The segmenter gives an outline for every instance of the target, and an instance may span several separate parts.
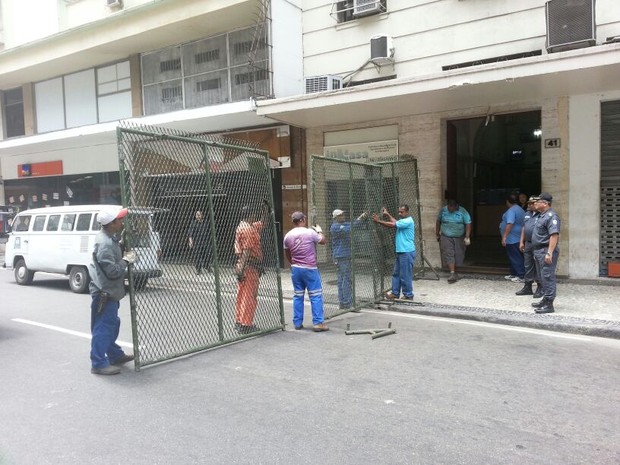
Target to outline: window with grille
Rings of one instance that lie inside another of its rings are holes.
[[[361,17],[379,14],[382,13],[387,12],[387,0],[345,0],[343,1],[334,1],[332,8],[332,16],[340,23],[355,20]]]
[[[244,100],[253,95],[271,95],[270,51],[266,28],[261,28],[261,34],[257,36],[257,29],[252,27],[148,53],[141,55],[144,110],[145,115],[157,114],[185,108],[192,108],[229,102]]]

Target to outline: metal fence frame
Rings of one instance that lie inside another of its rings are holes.
[[[350,309],[343,305],[340,287],[342,271],[335,258],[330,255],[330,248],[318,250],[319,266],[323,280],[323,292],[326,316],[331,317],[354,310],[382,299],[385,291],[391,284],[392,269],[395,257],[394,244],[395,231],[370,222],[370,215],[381,211],[384,205],[395,216],[399,205],[408,204],[415,223],[416,233],[415,239],[417,256],[414,265],[415,277],[423,275],[425,268],[424,245],[422,234],[421,209],[419,199],[419,176],[416,158],[403,156],[400,160],[372,163],[364,163],[321,156],[312,156],[312,187],[310,222],[323,225],[333,252],[332,224],[334,219],[330,217],[330,212],[336,208],[346,211],[344,223],[350,230],[349,237],[351,256],[350,262],[352,303]],[[355,228],[355,223],[365,211],[367,226]],[[364,259],[360,259],[359,248],[365,248]],[[331,184],[340,184],[336,188]]]
[[[181,223],[199,201],[204,212],[205,232],[212,273],[193,273],[187,255],[171,253],[162,260],[163,276],[149,281],[148,287],[140,282],[132,265],[129,270],[129,295],[136,369],[261,334],[283,329],[285,324],[276,225],[274,213],[269,154],[246,142],[229,140],[153,127],[124,125],[117,129],[122,200],[124,206],[132,208],[149,208],[156,212],[157,222],[168,241],[158,233],[157,244],[170,243],[182,250],[186,240]],[[258,310],[256,316],[260,327],[247,327],[236,322],[238,316],[232,307],[233,289],[240,288],[235,267],[237,258],[233,252],[231,234],[236,235],[244,220],[246,225],[253,222],[240,216],[249,211],[262,221],[260,243],[267,260],[255,265],[261,272],[258,287]],[[171,198],[187,208],[161,208],[162,198],[154,194],[170,188]],[[137,237],[132,233],[136,228],[129,216],[126,223],[125,245],[132,249]],[[214,159],[219,159],[219,166],[215,166]]]

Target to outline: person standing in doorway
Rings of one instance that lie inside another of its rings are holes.
[[[528,201],[528,209],[525,214],[524,219],[524,225],[521,232],[520,249],[524,257],[524,266],[525,270],[524,279],[524,287],[520,290],[516,292],[516,295],[533,295],[535,299],[542,297],[542,288],[536,271],[536,267],[534,259],[534,253],[532,242],[532,234],[538,218],[538,213],[535,208],[535,203],[539,198],[532,196]],[[533,290],[533,285],[535,281],[538,285],[535,293]]]
[[[528,194],[522,192],[518,194],[518,200],[519,204],[523,210],[527,212],[528,211],[529,201]]]
[[[133,360],[135,356],[125,354],[121,348],[116,342],[120,327],[120,319],[118,315],[121,300],[125,295],[124,279],[129,264],[135,262],[135,253],[130,251],[123,254],[119,242],[119,237],[124,227],[124,219],[128,212],[126,208],[116,207],[107,207],[98,213],[97,220],[102,226],[95,239],[93,260],[89,267],[90,276],[92,280],[89,286],[91,297],[91,331],[92,335],[90,356],[91,362],[91,373],[102,375],[114,375],[120,373],[120,366]]]
[[[293,302],[293,323],[296,330],[303,330],[304,306],[304,296],[307,289],[311,305],[314,332],[328,331],[329,327],[324,322],[324,312],[321,279],[317,264],[316,251],[316,244],[324,245],[326,241],[320,226],[316,225],[311,228],[306,228],[306,217],[303,212],[297,211],[290,216],[295,227],[284,236],[284,250],[286,258],[291,264],[291,274],[294,291]]]
[[[456,200],[450,199],[447,203],[440,211],[437,218],[435,230],[437,238],[440,244],[441,255],[443,263],[448,266],[450,273],[447,283],[455,283],[459,278],[455,267],[463,265],[466,248],[471,242],[470,238],[471,234],[471,219],[470,215],[465,208],[461,207]]]
[[[242,209],[242,218],[236,229],[235,236],[234,250],[237,260],[234,269],[238,282],[238,286],[235,310],[235,328],[242,334],[250,333],[258,329],[253,323],[258,303],[257,299],[260,276],[262,272],[263,260],[263,254],[261,244],[261,234],[264,224],[264,216],[257,213],[258,209],[245,205]]]
[[[551,206],[553,198],[551,194],[547,193],[541,193],[535,207],[539,213],[532,235],[532,243],[534,251],[534,259],[538,275],[541,281],[542,291],[543,295],[541,300],[532,304],[536,313],[550,313],[554,312],[554,302],[556,295],[557,280],[556,277],[556,271],[559,253],[560,218]]]
[[[203,268],[211,272],[211,236],[209,223],[205,220],[202,211],[195,211],[195,217],[188,231],[188,246],[193,253],[195,268],[196,266],[196,274],[200,275]]]
[[[336,208],[332,213],[333,221],[330,229],[332,248],[332,258],[337,268],[338,276],[338,296],[341,309],[349,309],[353,305],[352,294],[351,246],[352,236],[352,229],[361,226],[362,222],[368,215],[364,212],[352,223],[345,220],[345,211]]]
[[[413,300],[414,296],[413,287],[413,267],[416,255],[415,240],[415,226],[414,221],[409,212],[409,206],[405,204],[398,207],[399,221],[391,216],[387,209],[383,206],[382,215],[388,219],[382,221],[376,213],[372,215],[372,221],[383,226],[396,229],[395,240],[395,244],[396,258],[392,275],[392,283],[391,290],[386,293],[386,298],[391,299],[398,299],[402,291],[404,300]]]
[[[522,228],[524,221],[525,213],[518,202],[518,196],[515,194],[510,194],[506,199],[506,203],[507,209],[504,213],[500,224],[501,242],[502,246],[506,248],[510,266],[510,274],[504,277],[505,279],[523,284],[525,272],[523,255],[519,249]]]

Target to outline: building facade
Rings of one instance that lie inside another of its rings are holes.
[[[274,165],[282,167],[277,178],[287,185],[302,185],[305,177],[302,147],[303,131],[255,113],[255,100],[300,94],[303,80],[301,18],[301,2],[284,0],[66,0],[0,0],[0,204],[22,209],[52,205],[121,202],[116,129],[120,121],[204,134],[220,134],[232,139],[251,140],[270,152]],[[285,214],[302,207],[305,198],[303,189],[286,189],[277,184]]]
[[[437,266],[440,255],[434,237],[435,217],[446,199],[455,198],[470,211],[474,219],[474,238],[468,254],[473,269],[501,268],[501,262],[490,262],[501,250],[498,226],[505,208],[504,199],[509,192],[553,193],[553,206],[562,219],[560,274],[573,278],[596,278],[607,275],[607,263],[620,260],[618,219],[620,202],[620,8],[616,0],[492,0],[412,0],[342,1],[310,0],[303,2],[304,74],[312,84],[321,76],[325,84],[316,93],[311,86],[305,95],[257,101],[257,114],[307,129],[307,156],[329,154],[351,158],[377,144],[391,147],[398,155],[411,154],[418,159],[425,254]]]

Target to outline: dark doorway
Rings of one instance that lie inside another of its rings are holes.
[[[472,244],[468,249],[465,264],[472,271],[495,273],[507,271],[508,263],[505,251],[501,244],[499,225],[502,215],[506,209],[505,198],[511,193],[524,193],[528,195],[540,193],[541,139],[541,119],[540,110],[517,113],[496,115],[490,114],[484,117],[447,121],[447,181],[446,198],[456,198],[471,214],[473,223]]]

